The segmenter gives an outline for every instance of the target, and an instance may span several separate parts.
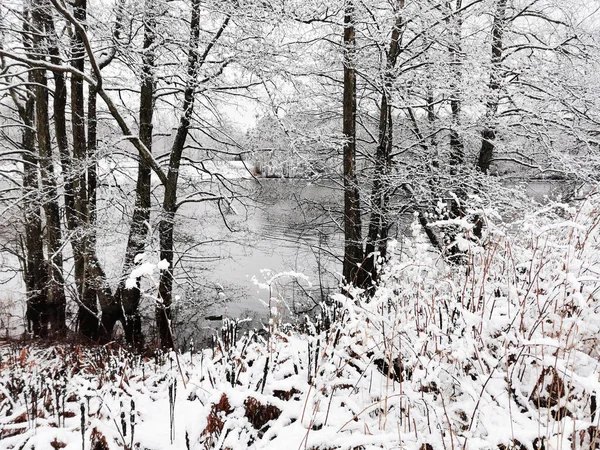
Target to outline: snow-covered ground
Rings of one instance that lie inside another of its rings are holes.
[[[273,307],[269,330],[235,338],[230,322],[213,349],[183,354],[172,353],[145,358],[109,348],[3,346],[0,351],[0,449],[246,449],[398,449],[423,450],[454,449],[600,449],[600,199],[594,195],[579,206],[553,205],[514,224],[510,230],[495,224],[491,213],[483,246],[469,239],[469,222],[455,222],[453,226],[464,227],[465,237],[458,242],[465,255],[461,264],[448,264],[432,252],[415,227],[415,238],[396,245],[374,297],[336,295],[320,320],[307,323],[305,331],[294,331],[279,322],[277,306]]]

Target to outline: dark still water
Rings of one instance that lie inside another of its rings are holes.
[[[308,312],[333,290],[337,289],[343,249],[343,238],[340,219],[343,202],[343,192],[335,185],[314,185],[302,180],[263,179],[259,181],[245,180],[238,186],[249,193],[249,197],[233,204],[231,209],[220,211],[210,204],[190,205],[181,214],[186,217],[180,226],[180,240],[189,242],[189,253],[182,256],[184,265],[195,268],[189,273],[190,285],[187,289],[185,273],[180,275],[180,298],[176,323],[183,341],[196,334],[202,335],[220,325],[220,320],[205,320],[221,316],[265,318],[269,311],[269,298],[272,306],[277,306],[277,314],[287,320],[299,317]],[[204,242],[192,249],[194,241]]]
[[[337,285],[337,274],[343,241],[339,226],[339,219],[342,194],[335,186],[314,186],[295,180],[262,180],[258,192],[257,200],[240,209],[237,216],[231,217],[231,227],[240,231],[232,233],[224,227],[217,216],[211,233],[225,233],[231,240],[223,239],[213,253],[222,259],[213,267],[208,269],[207,274],[224,287],[231,289],[231,295],[241,303],[229,305],[231,315],[246,309],[263,312],[265,308],[259,300],[268,300],[268,292],[255,284],[264,283],[278,273],[289,272],[306,275],[307,281],[303,277],[283,276],[272,284],[272,296],[284,294],[284,286],[298,284],[309,292],[316,293],[320,282],[330,289]]]
[[[255,326],[268,315],[269,298],[278,308],[277,314],[285,320],[296,320],[332,291],[338,289],[343,251],[342,213],[343,195],[341,187],[333,184],[309,184],[303,180],[261,179],[260,183],[252,180],[243,180],[237,188],[248,193],[248,198],[222,213],[211,204],[190,205],[181,213],[188,218],[179,226],[182,242],[188,240],[190,250],[182,256],[185,266],[194,268],[180,278],[180,298],[176,323],[182,342],[186,342],[190,337],[211,333],[222,324],[220,320],[206,320],[206,317],[253,317]],[[523,183],[528,196],[541,203],[567,194],[573,189],[563,181],[533,181]],[[408,234],[413,215],[399,216],[395,234]],[[187,289],[185,275],[192,281]],[[198,241],[203,243],[194,247]]]

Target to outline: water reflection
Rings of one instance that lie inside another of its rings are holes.
[[[211,204],[189,205],[181,214],[186,217],[180,227],[180,241],[189,241],[189,250],[182,255],[182,261],[188,269],[180,279],[180,302],[176,314],[178,319],[180,340],[184,342],[192,336],[212,332],[220,323],[205,318],[219,319],[223,317],[255,317],[254,326],[259,326],[258,321],[266,316],[270,297],[281,300],[281,313],[291,320],[297,319],[332,291],[338,289],[343,241],[341,226],[343,194],[337,185],[311,185],[301,180],[264,179],[259,182],[246,180],[241,188],[249,193],[244,202],[238,202],[222,216],[220,211]],[[522,183],[529,197],[541,203],[551,199],[572,197],[578,187],[563,181],[542,180]],[[412,219],[411,213],[400,217],[392,236],[406,233]],[[268,281],[278,274],[285,272],[291,273],[277,278],[267,287]],[[194,281],[186,291],[185,275]],[[204,244],[193,249],[198,239]],[[198,289],[198,280],[202,280],[202,287]],[[308,280],[296,274],[304,274]],[[510,180],[511,185],[519,184]]]
[[[186,337],[214,328],[218,323],[204,319],[223,316],[238,317],[251,315],[257,318],[266,316],[270,297],[281,300],[281,314],[293,318],[308,312],[338,286],[338,274],[343,243],[340,227],[342,193],[335,185],[309,185],[306,181],[267,179],[260,182],[246,181],[242,187],[253,194],[241,202],[236,202],[223,217],[217,207],[209,204],[189,205],[181,213],[183,223],[179,226],[181,246],[183,263],[191,268],[180,277],[180,301],[177,316],[181,340],[185,341]],[[194,287],[186,291],[186,279],[195,278]],[[202,241],[203,245],[192,248],[192,241]],[[198,279],[204,280],[199,290],[197,283]],[[287,275],[272,278],[283,272]]]

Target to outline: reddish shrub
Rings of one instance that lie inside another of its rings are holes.
[[[91,450],[110,450],[106,438],[97,428],[93,428],[91,435]]]
[[[52,448],[57,449],[64,448],[68,444],[58,441],[57,438],[54,438],[54,439],[50,444]]]
[[[209,448],[214,438],[217,438],[222,432],[224,425],[221,412],[227,415],[233,411],[230,405],[226,394],[222,394],[219,403],[213,405],[207,418],[207,424],[200,437],[205,437],[205,448]]]
[[[261,429],[270,421],[278,418],[281,414],[281,410],[275,406],[270,404],[262,404],[253,397],[249,397],[244,403],[245,409],[245,416],[256,429]]]

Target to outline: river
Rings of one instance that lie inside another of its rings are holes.
[[[341,226],[343,194],[339,186],[332,184],[311,184],[302,180],[276,179],[262,179],[258,181],[242,181],[242,188],[252,194],[232,210],[226,211],[224,215],[233,233],[225,226],[220,213],[212,205],[190,206],[181,214],[189,218],[182,226],[184,230],[193,230],[194,238],[209,242],[199,247],[201,255],[189,255],[187,263],[197,262],[190,276],[202,281],[202,286],[181,295],[176,321],[184,344],[192,336],[220,326],[220,321],[205,321],[204,317],[254,317],[254,325],[268,314],[269,297],[278,300],[287,319],[294,320],[332,291],[338,289],[343,249],[343,237]],[[566,193],[565,182],[541,180],[524,183],[528,196],[541,203]],[[401,220],[397,232],[402,235],[408,231],[412,218],[409,214]],[[269,290],[264,285],[277,274],[284,274],[272,282]]]
[[[257,326],[259,320],[268,314],[269,297],[277,301],[282,315],[289,318],[307,313],[333,290],[337,290],[343,245],[340,223],[343,192],[333,184],[316,185],[300,180],[278,179],[245,180],[240,187],[253,195],[233,204],[233,208],[221,213],[214,205],[204,204],[187,206],[181,215],[187,217],[179,227],[188,231],[182,240],[194,238],[206,242],[184,258],[186,264],[198,262],[190,278],[195,277],[196,290],[185,290],[185,277],[180,279],[182,289],[176,323],[182,335],[203,334],[208,330],[220,326],[220,321],[203,320],[206,316],[253,317]]]
[[[276,179],[240,180],[237,190],[248,194],[242,201],[234,201],[231,208],[220,211],[211,203],[187,204],[181,211],[181,219],[176,228],[181,261],[176,269],[178,280],[176,291],[178,298],[174,321],[180,343],[186,345],[192,337],[210,334],[221,325],[221,320],[206,320],[206,317],[254,317],[253,326],[260,327],[259,321],[267,317],[269,298],[275,299],[280,307],[280,314],[291,320],[301,317],[332,291],[338,289],[343,249],[343,235],[341,229],[343,194],[340,186],[333,184],[311,184],[303,180]],[[529,196],[541,202],[548,196],[554,197],[566,189],[563,181],[543,181],[528,182],[526,189]],[[24,303],[17,301],[22,295],[22,284],[13,278],[4,285],[5,298],[1,306],[7,309],[9,299],[15,302],[11,309],[17,324],[24,311]],[[107,243],[99,253],[106,253],[106,266],[115,268],[113,276],[118,275],[119,265],[111,255],[120,255],[123,243],[114,245]],[[412,218],[407,215],[396,232],[401,235],[406,232]],[[145,302],[148,323],[152,324],[152,301],[149,297]],[[0,327],[8,332],[9,326],[0,320]],[[271,279],[270,287],[263,286]]]

